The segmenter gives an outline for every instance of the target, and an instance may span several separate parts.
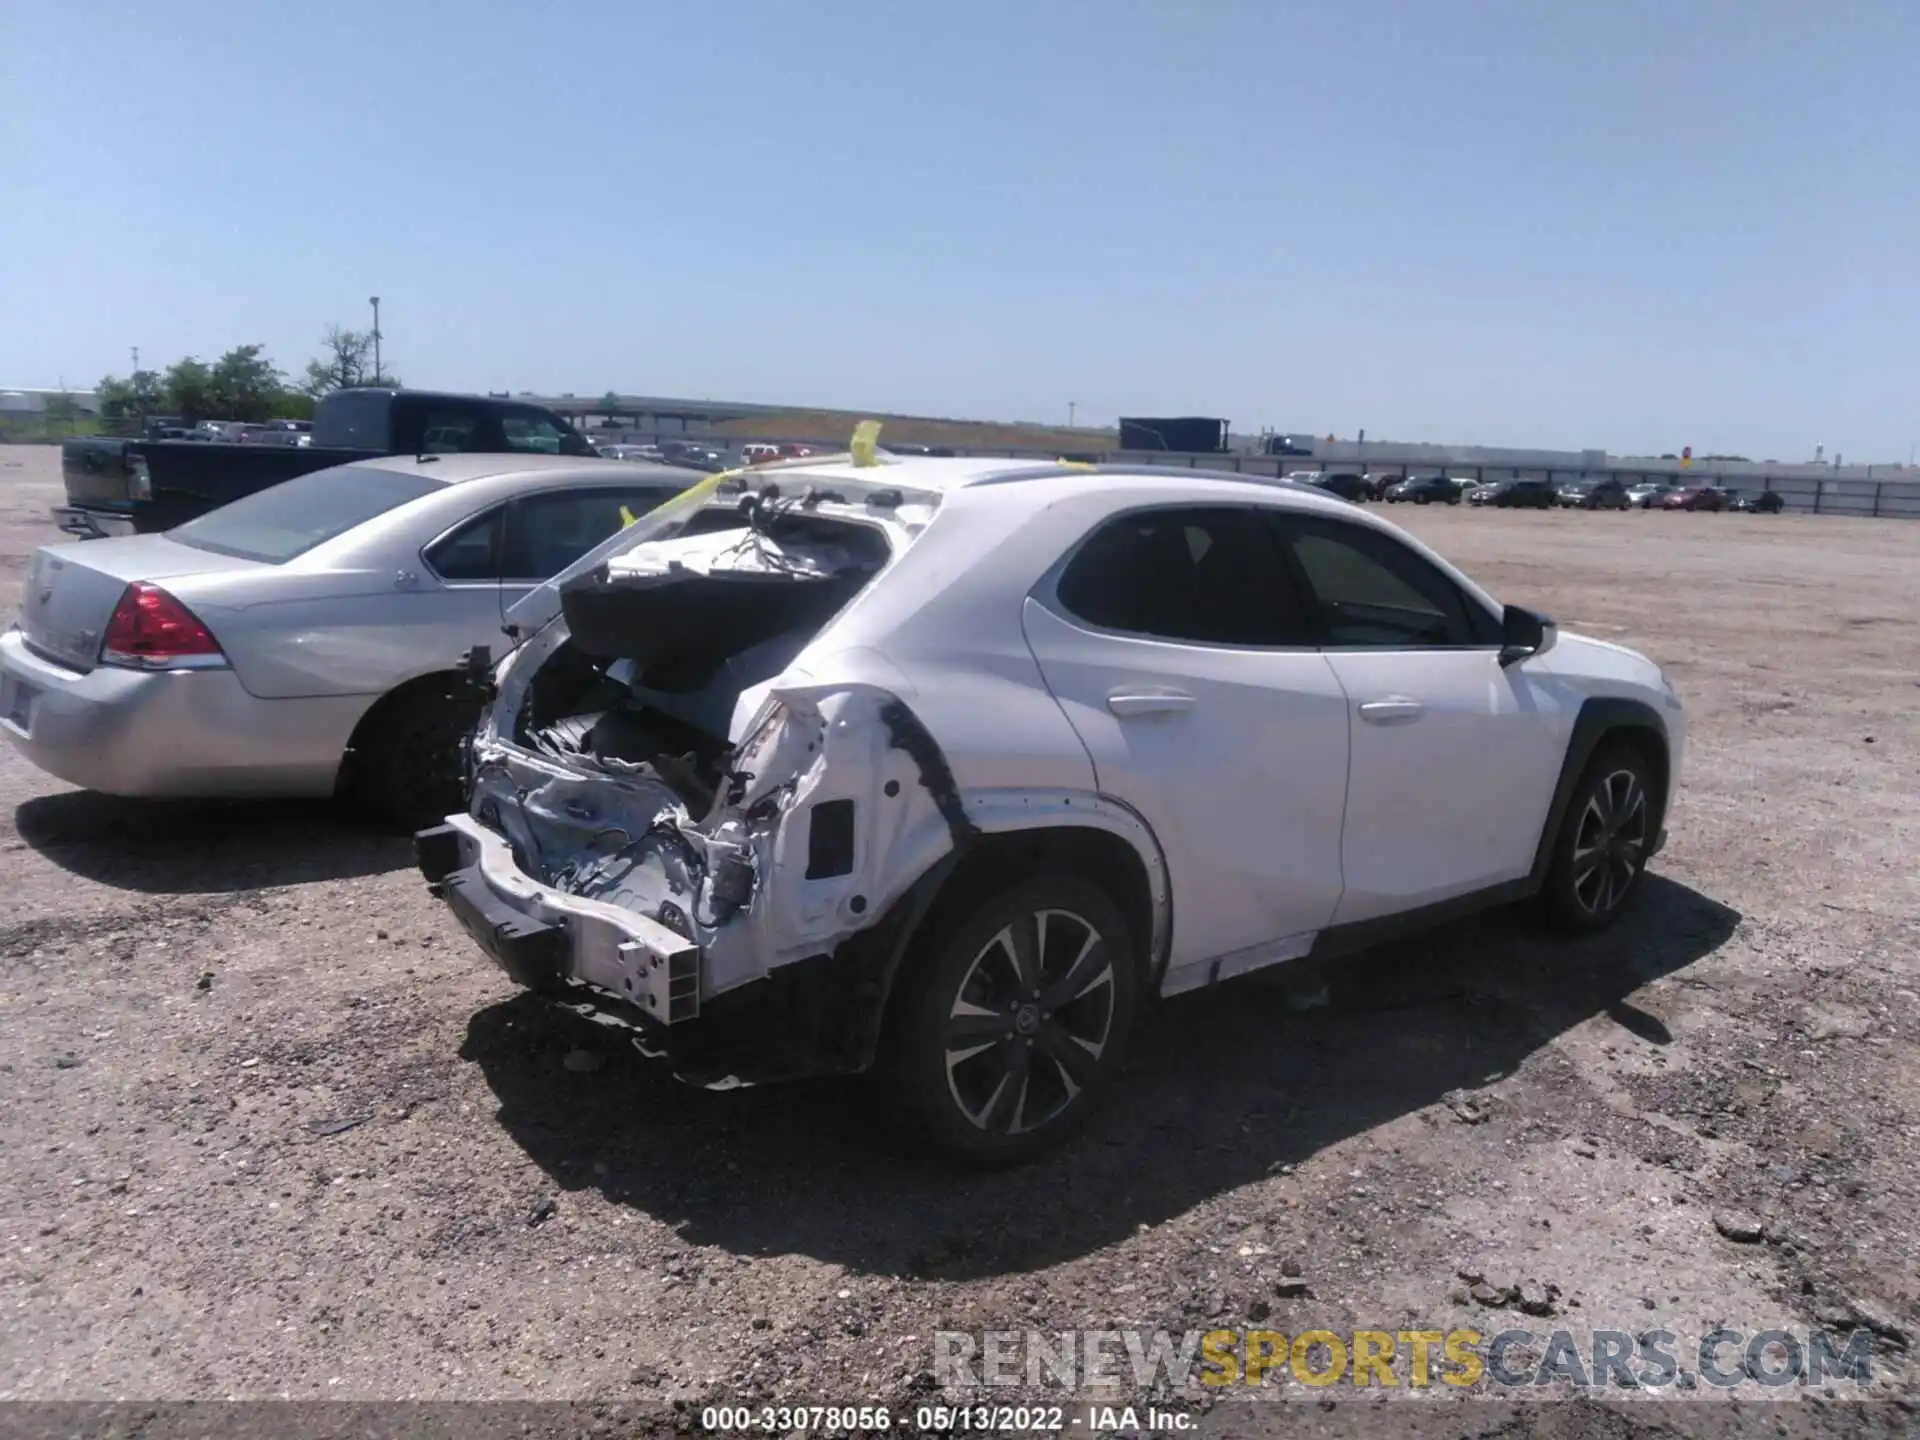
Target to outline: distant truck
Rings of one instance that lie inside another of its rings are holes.
[[[1271,433],[1263,436],[1261,453],[1268,456],[1293,457],[1312,457],[1315,453],[1312,436],[1292,434]]]
[[[1228,449],[1229,424],[1227,420],[1208,417],[1122,417],[1119,421],[1119,448],[1124,451],[1169,451],[1185,453],[1225,453]]]
[[[59,530],[82,539],[167,530],[225,504],[303,474],[367,458],[395,454],[518,452],[594,456],[595,447],[562,417],[542,407],[511,399],[420,391],[366,388],[337,391],[319,400],[310,432],[288,430],[265,443],[214,444],[187,439],[70,438],[62,445],[62,467],[67,503],[52,512]]]

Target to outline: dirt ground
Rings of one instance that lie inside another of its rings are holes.
[[[1912,1395],[1907,1349],[1920,1322],[1920,1074],[1912,1060],[1920,1026],[1920,526],[1791,516],[1431,510],[1393,513],[1494,591],[1659,659],[1686,700],[1693,734],[1671,836],[1634,914],[1605,937],[1563,946],[1504,913],[1346,963],[1327,1008],[1299,1009],[1283,984],[1254,982],[1166,1004],[1140,1034],[1118,1101],[1066,1154],[1011,1174],[961,1174],[897,1153],[858,1086],[815,1084],[718,1094],[692,1091],[514,990],[425,893],[406,846],[324,806],[149,806],[72,791],[0,746],[0,1399],[330,1398],[892,1401],[929,1397],[934,1330],[1273,1327],[1279,1331],[1532,1326],[1870,1328],[1880,1391]],[[0,611],[15,613],[25,556],[55,537],[56,451],[0,449]],[[605,1059],[595,1071],[562,1064],[580,1047]]]

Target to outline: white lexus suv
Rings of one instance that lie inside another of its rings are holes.
[[[1539,613],[1502,604],[1394,525],[1304,485],[1220,473],[878,456],[809,459],[714,477],[632,525],[508,613],[515,648],[499,666],[471,657],[494,699],[470,746],[471,811],[416,837],[421,870],[482,948],[520,983],[632,1029],[637,1044],[695,1083],[726,1084],[887,1067],[926,1133],[949,1152],[984,1163],[1022,1158],[1066,1135],[1106,1090],[1145,1002],[1284,962],[1324,958],[1484,906],[1532,898],[1560,930],[1595,930],[1619,916],[1661,843],[1685,743],[1682,705],[1656,664],[1620,646],[1560,633]]]

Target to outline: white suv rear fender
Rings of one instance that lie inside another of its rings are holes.
[[[1146,823],[1127,806],[1086,790],[958,789],[937,742],[908,705],[889,691],[860,684],[774,690],[737,752],[736,773],[748,777],[742,794],[707,831],[714,839],[746,837],[754,852],[757,881],[753,903],[736,918],[730,935],[714,935],[715,969],[744,977],[834,949],[884,916],[943,858],[983,836],[1068,827],[1109,832],[1136,851],[1148,880],[1153,956],[1163,955],[1170,919],[1165,860]],[[825,820],[822,806],[852,805],[851,824]],[[752,818],[773,800],[778,820],[757,826]]]

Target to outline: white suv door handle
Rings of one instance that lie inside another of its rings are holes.
[[[1423,712],[1423,706],[1419,701],[1405,697],[1392,697],[1363,703],[1357,709],[1362,720],[1377,725],[1404,724],[1418,719]]]
[[[1150,714],[1184,712],[1192,709],[1196,699],[1188,693],[1171,690],[1114,690],[1107,698],[1107,706],[1116,716],[1125,717]]]

